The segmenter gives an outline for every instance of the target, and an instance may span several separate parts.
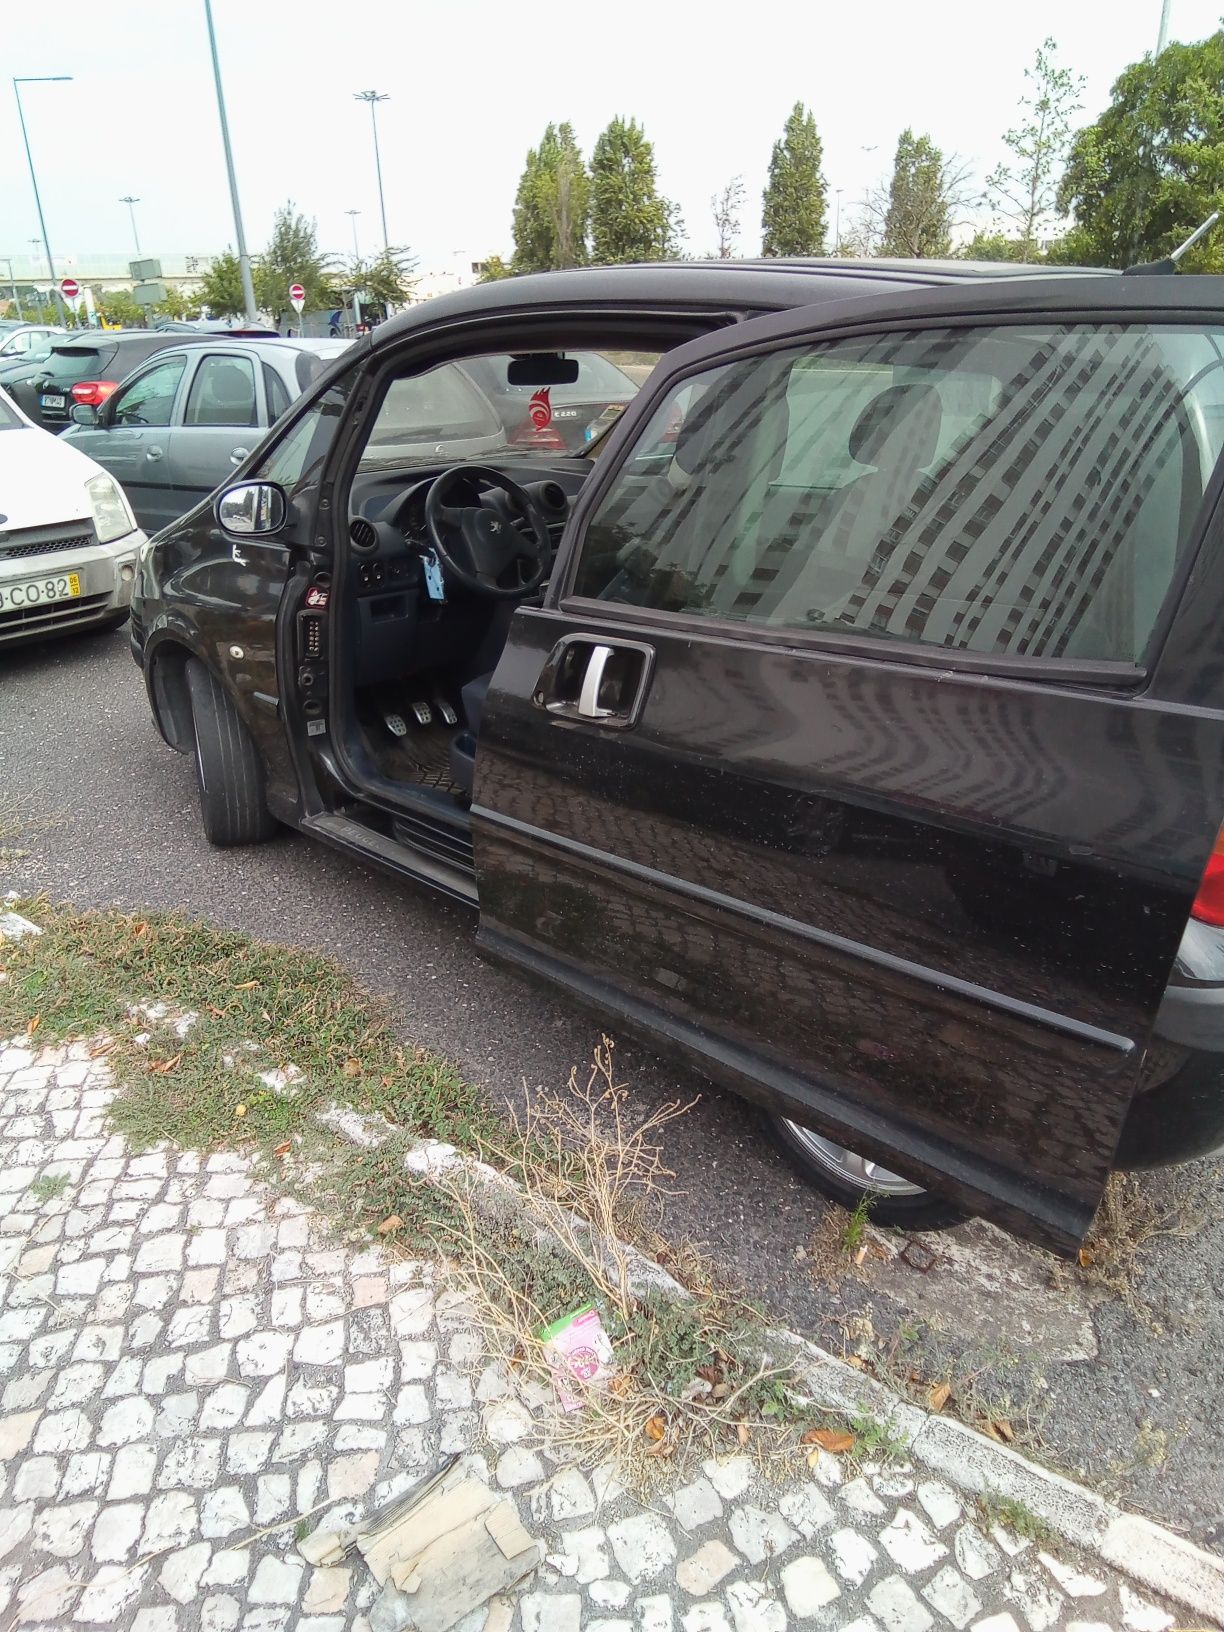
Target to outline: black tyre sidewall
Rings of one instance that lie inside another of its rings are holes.
[[[263,766],[258,753],[232,701],[217,678],[196,658],[185,664],[192,711],[196,773],[203,827],[210,843],[223,847],[261,842],[272,836],[277,825],[266,806]]]
[[[843,1181],[822,1165],[806,1150],[784,1117],[762,1111],[762,1120],[773,1143],[804,1180],[847,1211],[855,1211],[868,1191],[847,1179]],[[924,1191],[919,1195],[889,1197],[875,1192],[869,1215],[872,1223],[894,1229],[920,1231],[948,1229],[963,1223],[971,1215],[932,1192]]]

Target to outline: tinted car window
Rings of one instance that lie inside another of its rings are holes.
[[[255,376],[254,365],[248,358],[222,355],[204,357],[199,363],[189,391],[184,420],[187,425],[250,426],[257,423]]]
[[[780,629],[863,634],[987,655],[1141,662],[1219,453],[1224,419],[1224,334],[1137,327],[999,327],[883,336],[778,352],[719,367],[676,388],[658,408],[589,525],[575,587],[582,595]]]
[[[289,491],[308,484],[316,476],[329,448],[345,406],[348,383],[342,382],[331,387],[292,427],[266,458],[255,474],[256,478],[280,484]]]
[[[389,387],[371,431],[360,465],[364,469],[395,462],[398,458],[465,456],[475,451],[490,451],[505,444],[505,433],[500,419],[485,395],[454,364],[443,364],[421,374],[394,380]]]
[[[290,396],[279,375],[266,362],[263,367],[269,423],[274,423],[290,407]]]
[[[85,379],[117,377],[107,372],[120,349],[114,345],[95,347],[76,345],[54,346],[40,375],[46,379],[68,384]],[[134,358],[133,363],[140,359]]]
[[[115,396],[109,420],[114,424],[144,427],[165,427],[170,425],[175,396],[187,361],[179,354],[152,367]]]

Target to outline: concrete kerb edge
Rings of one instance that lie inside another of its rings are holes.
[[[912,1460],[970,1498],[988,1494],[1018,1503],[1072,1546],[1187,1610],[1224,1625],[1224,1562],[1148,1519],[1129,1514],[1098,1495],[962,1423],[918,1407],[809,1340],[783,1328],[770,1327],[766,1334],[773,1358],[785,1355],[795,1367],[814,1404],[849,1416],[868,1415],[889,1425],[905,1443]],[[518,1194],[518,1184],[448,1145],[423,1140],[405,1157],[408,1168],[427,1181],[459,1170],[484,1183],[494,1181],[508,1198]],[[630,1245],[623,1245],[635,1294],[651,1290],[686,1299],[689,1294],[669,1273]],[[376,1119],[335,1108],[321,1119],[335,1131],[359,1144],[379,1141]]]

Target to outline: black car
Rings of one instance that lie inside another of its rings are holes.
[[[163,737],[196,762],[205,832],[218,845],[265,840],[281,821],[479,908],[478,945],[758,1103],[774,1135],[811,1180],[847,1204],[871,1194],[879,1221],[932,1227],[971,1211],[1067,1253],[1083,1239],[1111,1168],[1173,1163],[1224,1144],[1224,279],[980,276],[965,268],[775,262],[588,269],[483,286],[412,309],[345,354],[245,463],[232,485],[146,546],[133,613],[133,645]],[[431,371],[475,356],[508,355],[507,382],[535,389],[567,380],[576,348],[666,354],[635,400],[586,457],[531,454],[455,459],[439,418],[435,466],[396,465],[397,439],[419,446]]]
[[[132,370],[160,350],[190,342],[190,337],[179,333],[141,330],[91,330],[55,340],[48,356],[3,381],[6,388],[32,422],[56,433],[70,424],[71,410],[75,404],[99,407]]]

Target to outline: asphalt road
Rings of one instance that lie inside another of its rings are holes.
[[[706,1243],[710,1255],[778,1317],[838,1352],[861,1345],[901,1370],[953,1379],[958,1395],[1032,1430],[1045,1458],[1224,1552],[1224,1462],[1218,1442],[1224,1395],[1224,1171],[1211,1163],[1144,1180],[1148,1199],[1183,1198],[1194,1223],[1189,1238],[1156,1240],[1145,1252],[1138,1284],[1146,1315],[1092,1286],[1085,1277],[978,1224],[947,1233],[898,1258],[896,1237],[856,1271],[834,1249],[840,1225],[775,1156],[744,1106],[624,1045],[618,1064],[639,1105],[701,1093],[701,1103],[670,1131],[667,1150],[680,1192],[668,1205],[667,1232]],[[35,889],[81,904],[176,908],[263,936],[332,952],[393,1003],[407,1037],[452,1058],[471,1079],[503,1093],[565,1081],[572,1064],[588,1061],[597,1030],[589,1017],[478,958],[467,913],[288,833],[259,849],[221,852],[206,846],[197,817],[192,765],[165,749],[153,726],[124,632],[0,653],[0,802],[24,816],[23,854],[4,860],[0,888]]]

